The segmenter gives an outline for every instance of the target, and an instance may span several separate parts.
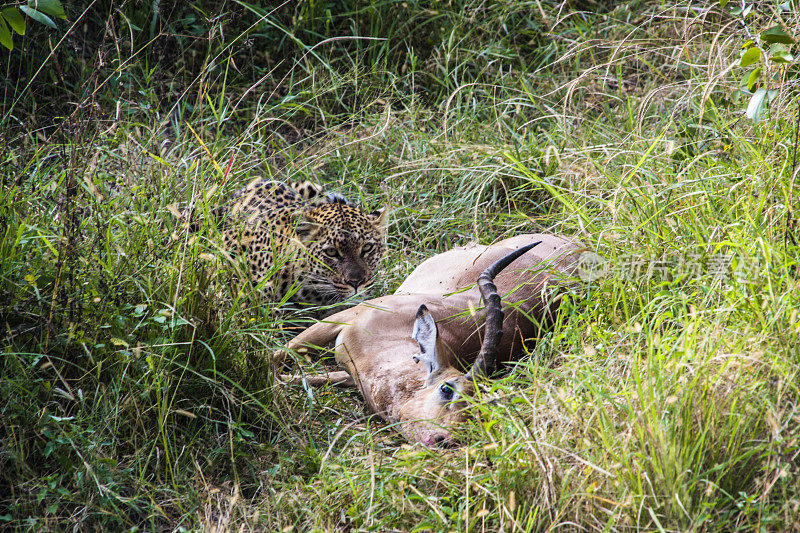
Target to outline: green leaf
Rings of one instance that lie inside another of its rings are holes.
[[[760,121],[762,112],[765,106],[767,94],[767,90],[763,88],[759,88],[752,96],[748,104],[746,112],[746,116],[756,124]]]
[[[0,43],[4,46],[9,50],[13,50],[13,43],[10,31],[9,30],[3,17],[0,15]]]
[[[777,96],[779,91],[778,89],[772,89],[768,91],[767,98],[767,103],[771,103]]]
[[[747,91],[748,80],[750,75],[750,72],[745,71],[743,75],[739,84],[739,88],[740,88],[745,91]]]
[[[775,43],[770,46],[770,55],[769,59],[774,62],[779,63],[788,63],[793,61],[794,59],[789,51],[789,47],[787,45],[780,43]]]
[[[760,37],[763,42],[770,43],[777,43],[790,44],[794,42],[793,38],[779,26],[773,26],[760,34]]]
[[[760,66],[751,72],[747,80],[747,85],[748,91],[753,92],[758,85],[758,83],[762,70]]]
[[[729,0],[719,0],[720,6],[724,8],[726,4],[727,4]]]
[[[65,12],[60,0],[28,0],[28,6],[38,11],[57,18],[66,19]]]
[[[743,8],[738,6],[734,6],[731,10],[731,14],[736,15],[740,15],[743,19],[747,17],[752,10],[754,6],[750,5]]]
[[[746,67],[760,60],[761,58],[761,50],[756,47],[752,47],[743,54],[740,61],[740,67]]]
[[[785,51],[780,51],[778,52],[772,53],[769,59],[776,63],[789,63],[794,61],[793,56],[789,53]]]
[[[19,9],[28,16],[32,19],[37,21],[50,27],[54,29],[57,29],[55,22],[48,16],[40,12],[35,10],[28,6],[20,6]]]
[[[3,9],[2,15],[15,32],[20,35],[24,35],[26,30],[26,22],[19,9],[12,7]]]

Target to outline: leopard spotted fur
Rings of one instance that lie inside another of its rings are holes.
[[[330,305],[350,298],[361,299],[366,297],[374,282],[379,264],[384,252],[385,208],[367,213],[338,194],[323,194],[319,187],[308,182],[292,186],[276,181],[258,180],[245,187],[234,196],[227,209],[223,241],[228,250],[245,258],[252,284],[261,286],[270,299],[278,301],[286,300],[316,305]]]

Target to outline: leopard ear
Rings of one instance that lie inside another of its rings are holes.
[[[370,213],[369,216],[373,223],[379,228],[384,229],[388,220],[388,210],[386,206],[384,206]]]
[[[294,213],[293,217],[295,221],[295,233],[298,239],[302,242],[307,242],[313,240],[319,233],[322,227],[321,225],[309,219],[304,211],[301,210]]]

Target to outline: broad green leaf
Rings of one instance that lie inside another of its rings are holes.
[[[750,74],[750,72],[745,71],[743,74],[741,79],[738,85],[741,89],[746,91]]]
[[[25,19],[17,8],[13,7],[2,9],[2,15],[15,32],[20,35],[24,35],[26,30],[26,24]]]
[[[28,16],[32,19],[37,21],[50,27],[54,29],[57,29],[55,22],[48,16],[27,6],[20,6],[19,9]]]
[[[794,42],[793,38],[779,26],[773,26],[760,34],[761,40],[767,43],[777,43],[790,44]]]
[[[767,90],[763,88],[759,88],[752,96],[748,104],[746,112],[746,116],[756,124],[760,121],[762,112],[765,106],[767,94]]]
[[[767,103],[771,103],[777,96],[779,91],[778,89],[772,89],[768,91],[767,96]]]
[[[65,12],[60,0],[28,0],[28,6],[38,11],[57,18],[66,19]]]
[[[740,67],[746,67],[760,60],[761,58],[761,50],[756,47],[752,47],[743,54],[740,61]]]
[[[769,59],[777,63],[787,63],[793,61],[793,57],[789,51],[789,47],[787,45],[780,43],[775,43],[770,46],[769,53]]]
[[[719,0],[720,6],[724,8],[726,4],[727,4],[729,0]]]
[[[783,51],[772,53],[769,59],[776,63],[789,63],[794,60],[793,56],[789,52]]]
[[[747,81],[747,85],[748,91],[753,92],[757,86],[762,70],[760,66],[751,72],[749,76]]]
[[[0,15],[0,43],[4,46],[9,50],[13,50],[13,44],[12,37],[4,18]]]

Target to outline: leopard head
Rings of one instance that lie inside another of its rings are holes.
[[[302,246],[302,264],[298,279],[303,287],[316,295],[320,303],[334,303],[356,296],[362,299],[367,296],[374,282],[378,266],[385,250],[384,240],[386,213],[385,208],[368,213],[356,206],[342,202],[335,201],[315,206],[302,211],[295,228],[296,237]]]

